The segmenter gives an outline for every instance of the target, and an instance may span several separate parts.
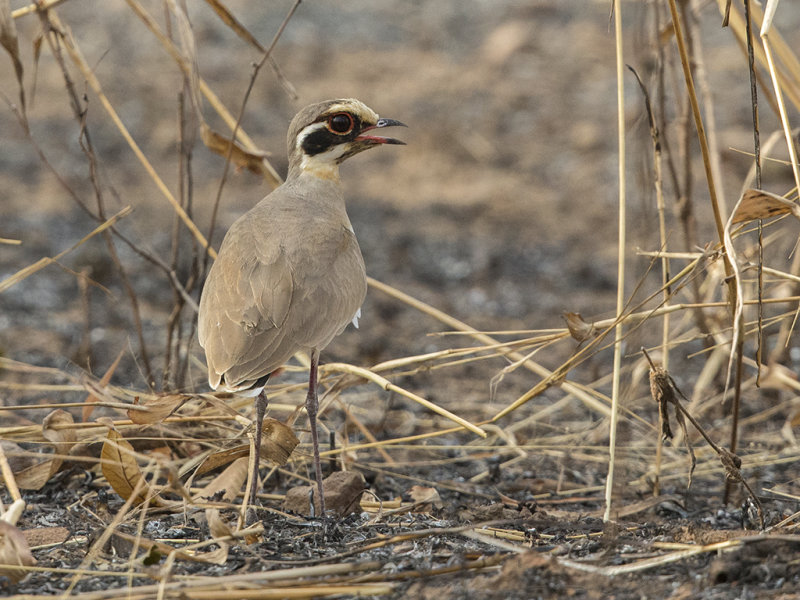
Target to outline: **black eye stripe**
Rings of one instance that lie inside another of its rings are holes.
[[[311,125],[321,124],[313,128],[310,132],[303,136],[300,145],[303,153],[308,156],[313,156],[324,152],[338,145],[354,141],[358,136],[362,126],[362,122],[358,115],[344,111],[329,113],[317,118]],[[333,120],[340,116],[347,120],[340,123],[347,124],[343,131],[337,132]],[[352,127],[350,122],[352,119]]]
[[[342,142],[341,136],[333,133],[324,128],[313,131],[304,137],[301,145],[303,153],[308,156],[312,156],[324,152],[337,144]]]

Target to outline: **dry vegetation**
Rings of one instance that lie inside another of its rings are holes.
[[[799,9],[785,1],[763,36],[761,6],[694,1],[625,2],[609,22],[608,3],[432,2],[400,7],[387,3],[285,3],[44,0],[36,7],[0,0],[3,114],[0,118],[0,374],[0,586],[12,598],[284,598],[372,596],[430,598],[654,598],[795,597],[800,592],[797,425],[800,421],[796,320],[800,297],[796,145],[800,103]],[[308,517],[286,509],[285,497],[310,482],[302,355],[271,386],[261,523],[246,530],[243,520],[252,402],[208,393],[194,323],[198,291],[225,226],[281,179],[285,125],[296,108],[316,99],[347,94],[409,124],[408,149],[351,160],[343,177],[372,281],[361,330],[347,332],[323,355],[321,420],[331,439],[323,456],[331,472],[360,472],[366,484],[336,504],[337,518]],[[626,151],[616,146],[615,89],[624,89]],[[615,36],[630,71],[615,61]],[[748,39],[744,8],[752,11],[753,36]],[[616,247],[619,214],[627,235]],[[614,309],[616,280],[626,281]]]

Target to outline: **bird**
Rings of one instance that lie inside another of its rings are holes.
[[[400,140],[378,134],[385,128],[406,125],[394,119],[383,118],[361,101],[349,98],[328,100],[306,106],[292,119],[287,133],[288,173],[285,181],[234,222],[225,235],[202,289],[198,315],[198,337],[206,357],[210,388],[255,398],[255,457],[251,478],[249,505],[255,507],[263,420],[269,403],[264,388],[270,377],[300,350],[310,354],[308,388],[305,404],[311,432],[315,476],[319,497],[314,513],[325,516],[317,427],[318,400],[317,389],[319,353],[352,322],[356,327],[367,289],[365,264],[348,215],[338,169],[343,161],[361,152],[382,145],[405,145]]]

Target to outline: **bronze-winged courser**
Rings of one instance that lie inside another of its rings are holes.
[[[317,432],[317,371],[320,351],[352,321],[356,326],[367,288],[364,260],[347,214],[338,168],[345,159],[377,145],[405,143],[379,134],[385,127],[404,126],[400,121],[384,118],[356,99],[338,99],[313,104],[302,109],[291,122],[287,136],[289,166],[286,181],[233,223],[225,236],[205,283],[200,300],[198,323],[199,341],[205,351],[211,388],[256,397],[256,457],[260,456],[262,425],[268,402],[264,389],[267,379],[298,351],[305,351],[311,357],[306,405],[313,446],[315,474],[319,495],[318,514],[325,514]],[[259,462],[255,459],[249,503],[255,505]]]

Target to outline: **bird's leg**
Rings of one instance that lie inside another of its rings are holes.
[[[268,403],[268,398],[263,388],[255,400],[256,413],[254,449],[255,453],[251,476],[252,480],[248,502],[249,506],[246,521],[249,526],[256,520],[256,513],[255,508],[259,483],[258,479],[262,438],[262,433],[263,423]]]
[[[317,382],[319,353],[315,348],[311,353],[311,360],[309,376],[309,383],[308,392],[306,400],[306,408],[311,432],[312,440],[315,474],[319,495],[319,504],[317,514],[324,517],[325,511],[325,503],[323,491],[319,445],[317,426],[317,414],[319,405],[317,391]]]

